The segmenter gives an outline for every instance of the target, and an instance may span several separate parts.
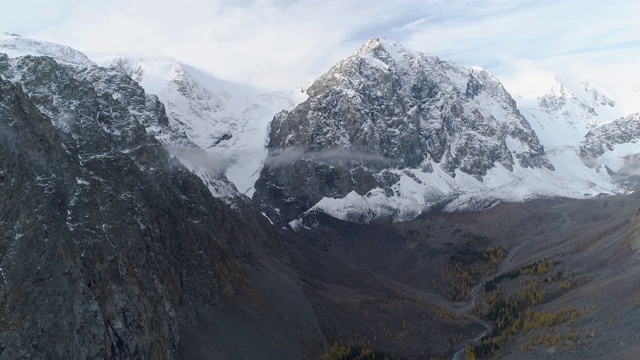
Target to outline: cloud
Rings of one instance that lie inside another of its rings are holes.
[[[451,11],[459,16],[451,16],[451,20],[424,24],[411,29],[410,34],[405,43],[410,46],[427,45],[434,54],[452,59],[467,65],[482,65],[502,56],[522,57],[537,60],[549,57],[582,52],[608,47],[613,48],[637,39],[640,28],[636,15],[640,9],[638,3],[618,1],[618,7],[611,4],[604,6],[600,1],[587,0],[579,2],[555,1],[513,2],[509,5],[499,2],[492,2],[493,6],[464,10],[453,5]],[[452,2],[459,5],[466,2]]]
[[[298,147],[289,147],[279,152],[270,154],[265,161],[265,165],[275,167],[288,165],[300,160],[310,160],[315,162],[324,163],[331,165],[340,165],[353,162],[359,163],[366,162],[377,162],[383,164],[388,164],[393,162],[393,160],[378,154],[366,153],[366,152],[342,148],[335,148],[318,151],[306,151],[302,148]]]
[[[0,23],[1,25],[0,32],[16,33],[24,35],[45,28],[57,25],[67,19],[68,11],[73,5],[74,0],[59,0],[53,1],[31,0],[25,0],[15,1],[11,4],[4,0],[0,0]]]
[[[197,148],[193,148],[170,146],[164,146],[170,154],[182,160],[185,160],[192,164],[213,172],[225,172],[233,160],[229,157],[219,154],[211,152],[207,152]]]
[[[465,65],[480,65],[499,76],[509,71],[508,58],[527,58],[539,63],[563,59],[582,60],[595,51],[600,51],[605,59],[617,58],[624,63],[634,62],[622,56],[633,56],[629,50],[639,53],[640,24],[637,20],[640,3],[634,0],[622,1],[613,0],[604,4],[599,0],[567,1],[533,0],[523,1],[489,0],[480,2],[473,0],[391,0],[383,2],[330,0],[265,1],[158,0],[151,2],[144,0],[87,0],[82,2],[66,0],[58,4],[51,20],[21,26],[30,33],[22,34],[68,45],[94,56],[118,54],[178,60],[210,72],[223,79],[270,88],[292,88],[302,86],[327,70],[332,65],[350,54],[372,36],[388,37],[416,50],[429,51],[438,56]],[[30,14],[33,0],[26,0],[3,9],[5,14]],[[574,63],[565,63],[562,71],[568,71]]]
[[[77,4],[70,10],[70,19],[32,34],[35,38],[64,43],[92,55],[135,54],[145,57],[173,58],[207,70],[223,78],[270,87],[295,87],[303,85],[328,68],[332,64],[355,50],[356,45],[349,38],[361,28],[388,21],[401,15],[390,10],[392,5],[372,6],[363,1],[334,1],[330,2],[304,1],[287,2],[257,1],[246,2],[241,6],[230,3],[193,0],[178,2],[171,0],[144,1],[136,0],[101,2],[88,0]],[[372,33],[354,41],[359,44]]]
[[[555,82],[554,77],[558,76],[563,80],[568,80],[575,83],[588,82],[613,99],[621,105],[623,114],[640,113],[640,94],[633,89],[640,85],[640,52],[636,49],[618,49],[614,50],[606,49],[580,53],[554,56],[535,61],[525,58],[505,57],[501,58],[502,67],[499,77],[507,90],[514,94],[520,94],[526,97],[535,97],[544,95],[549,91]]]

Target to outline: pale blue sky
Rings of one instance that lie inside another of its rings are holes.
[[[122,54],[144,57],[167,57],[201,67],[229,80],[256,84],[271,88],[302,86],[354,51],[370,37],[381,36],[393,39],[415,50],[425,51],[460,64],[484,66],[498,76],[510,76],[523,60],[532,60],[536,65],[558,73],[588,72],[590,76],[604,66],[630,70],[640,66],[640,1],[586,0],[574,1],[548,0],[526,1],[500,0],[471,1],[467,0],[373,1],[352,0],[256,1],[168,0],[0,0],[0,30],[60,43],[74,47],[92,56]],[[607,76],[623,78],[623,74]]]

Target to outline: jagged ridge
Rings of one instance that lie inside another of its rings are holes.
[[[310,98],[292,111],[278,114],[272,122],[269,141],[270,156],[261,176],[257,198],[274,217],[285,211],[282,217],[289,220],[313,206],[324,197],[343,198],[353,190],[363,196],[376,187],[383,188],[389,196],[396,196],[390,188],[400,180],[400,175],[386,170],[408,168],[431,172],[436,166],[451,178],[467,173],[482,183],[484,177],[498,165],[512,172],[514,167],[553,170],[534,132],[515,106],[515,102],[495,77],[480,68],[467,69],[425,54],[409,50],[392,41],[373,38],[352,55],[329,70],[306,90]],[[450,198],[451,188],[435,197]],[[278,198],[288,200],[272,202]]]

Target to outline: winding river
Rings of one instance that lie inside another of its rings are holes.
[[[479,283],[472,288],[470,293],[471,299],[468,304],[458,309],[458,312],[467,316],[481,323],[486,329],[479,335],[474,338],[469,339],[462,343],[462,348],[453,355],[453,360],[459,360],[463,359],[465,349],[467,345],[476,343],[478,341],[484,336],[490,332],[492,328],[489,324],[480,318],[472,314],[471,311],[476,304],[477,300],[479,296],[480,288],[484,285],[485,279],[483,278]]]

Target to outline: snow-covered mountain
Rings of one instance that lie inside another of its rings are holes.
[[[137,92],[146,100],[143,109],[138,107],[130,111],[138,122],[145,127],[146,132],[160,141],[192,171],[202,179],[214,196],[225,199],[229,203],[235,202],[238,195],[235,187],[227,179],[219,166],[219,162],[197,147],[181,129],[172,125],[166,115],[165,108],[156,95],[147,93],[135,82],[131,84],[133,80],[140,80],[144,72],[141,64],[135,64],[135,72],[128,61],[113,62],[110,67],[104,68],[99,66],[80,52],[65,46],[8,34],[0,35],[0,53],[8,54],[9,64],[21,64],[19,60],[27,56],[41,56],[49,58],[60,64],[71,68],[78,77],[95,82],[96,86],[103,91],[111,91],[127,107],[131,95],[123,95],[129,92]],[[68,130],[70,124],[67,120],[75,116],[68,114],[78,106],[67,102],[62,98],[53,98],[51,106],[40,109],[51,117],[55,124],[63,129]],[[21,69],[15,67],[4,69],[4,76],[14,74],[11,80],[19,83],[28,84],[31,80],[21,78]],[[109,86],[121,87],[121,91],[114,89],[102,89],[107,83],[106,77],[122,79],[122,84]],[[55,89],[39,89],[29,95],[48,97],[56,93]],[[127,130],[122,128],[111,129],[114,124],[102,124],[106,130],[120,134]],[[151,75],[147,84],[154,85],[160,82],[157,76]],[[152,64],[161,68],[158,64]],[[59,79],[63,86],[63,80]]]
[[[28,55],[43,56],[51,57],[60,63],[82,69],[89,69],[97,66],[86,55],[78,51],[67,46],[52,43],[23,37],[14,34],[2,33],[0,36],[0,52],[4,53],[10,58],[15,58]]]
[[[508,90],[512,93],[520,111],[529,121],[547,150],[559,147],[576,146],[590,129],[611,121],[624,115],[622,107],[602,91],[592,84],[584,82],[577,82],[561,78],[537,69],[534,73],[524,73],[510,83]]]
[[[615,177],[615,175],[626,177],[629,175],[640,175],[637,170],[638,162],[640,159],[640,114],[637,113],[623,117],[593,129],[588,132],[580,143],[580,154],[584,163],[589,166],[602,173],[606,173]]]
[[[171,128],[175,131],[184,135],[198,147],[209,154],[209,162],[223,170],[227,177],[242,193],[251,196],[254,191],[253,185],[257,179],[267,154],[265,143],[268,125],[274,114],[284,109],[290,109],[306,97],[298,91],[270,91],[229,83],[187,65],[173,62],[122,57],[97,58],[98,64],[121,72],[139,81],[146,91],[157,95],[166,108]],[[167,142],[173,146],[181,149],[185,144]]]
[[[49,56],[79,72],[104,67],[109,75],[120,74],[138,82],[145,90],[146,109],[140,109],[139,120],[150,134],[159,140],[192,171],[200,176],[214,195],[232,202],[239,192],[253,197],[271,218],[288,222],[306,211],[317,209],[339,218],[366,221],[384,217],[402,220],[413,218],[430,207],[443,205],[447,211],[485,208],[499,201],[520,201],[531,198],[559,196],[578,197],[622,191],[610,174],[617,165],[608,165],[614,158],[629,157],[636,150],[631,144],[624,155],[611,151],[599,156],[599,167],[585,156],[580,144],[591,144],[587,133],[622,116],[620,104],[592,84],[565,81],[553,76],[537,77],[535,82],[521,82],[513,98],[496,78],[482,68],[464,68],[430,55],[409,50],[392,41],[376,38],[370,40],[355,53],[332,68],[306,89],[306,94],[295,91],[270,92],[227,82],[187,65],[169,61],[115,56],[90,60],[84,54],[64,46],[6,34],[0,36],[0,50],[13,58],[29,55]],[[145,114],[166,114],[165,118]]]
[[[291,111],[279,114],[272,123],[269,146],[270,154],[257,186],[256,198],[270,215],[288,222],[308,210],[318,209],[339,218],[366,221],[389,216],[396,220],[411,219],[432,206],[446,204],[446,210],[484,208],[500,200],[517,201],[540,196],[561,196],[578,197],[615,191],[616,187],[575,158],[576,166],[569,168],[562,161],[559,168],[548,158],[536,134],[516,106],[515,102],[499,81],[485,70],[478,68],[465,68],[423,53],[415,52],[389,40],[373,38],[352,55],[332,68],[308,88],[309,99]],[[560,103],[553,105],[549,99],[549,111],[563,111]],[[608,102],[592,93],[593,101]]]
[[[619,103],[593,84],[558,78],[537,68],[524,73],[510,83],[510,89],[515,95],[515,99],[522,114],[528,119],[540,138],[549,158],[557,168],[572,169],[581,173],[587,173],[581,165],[585,165],[597,172],[602,179],[619,185],[629,177],[622,175],[629,171],[629,167],[634,167],[636,162],[635,158],[640,152],[640,146],[637,142],[638,138],[638,121],[637,114],[624,116],[625,104]]]
[[[164,60],[144,59],[117,56],[97,58],[92,61],[80,52],[65,46],[8,34],[0,35],[0,52],[7,53],[11,59],[27,55],[48,56],[63,64],[70,65],[78,69],[90,69],[100,66],[125,75],[139,83],[145,90],[151,107],[155,97],[166,108],[167,122],[144,122],[148,132],[165,144],[170,151],[205,181],[216,196],[231,199],[237,195],[236,190],[249,196],[254,192],[253,187],[267,154],[265,140],[268,124],[274,114],[283,109],[291,108],[305,97],[298,91],[266,91],[223,81],[187,65]],[[236,187],[230,186],[222,176],[223,173]]]

